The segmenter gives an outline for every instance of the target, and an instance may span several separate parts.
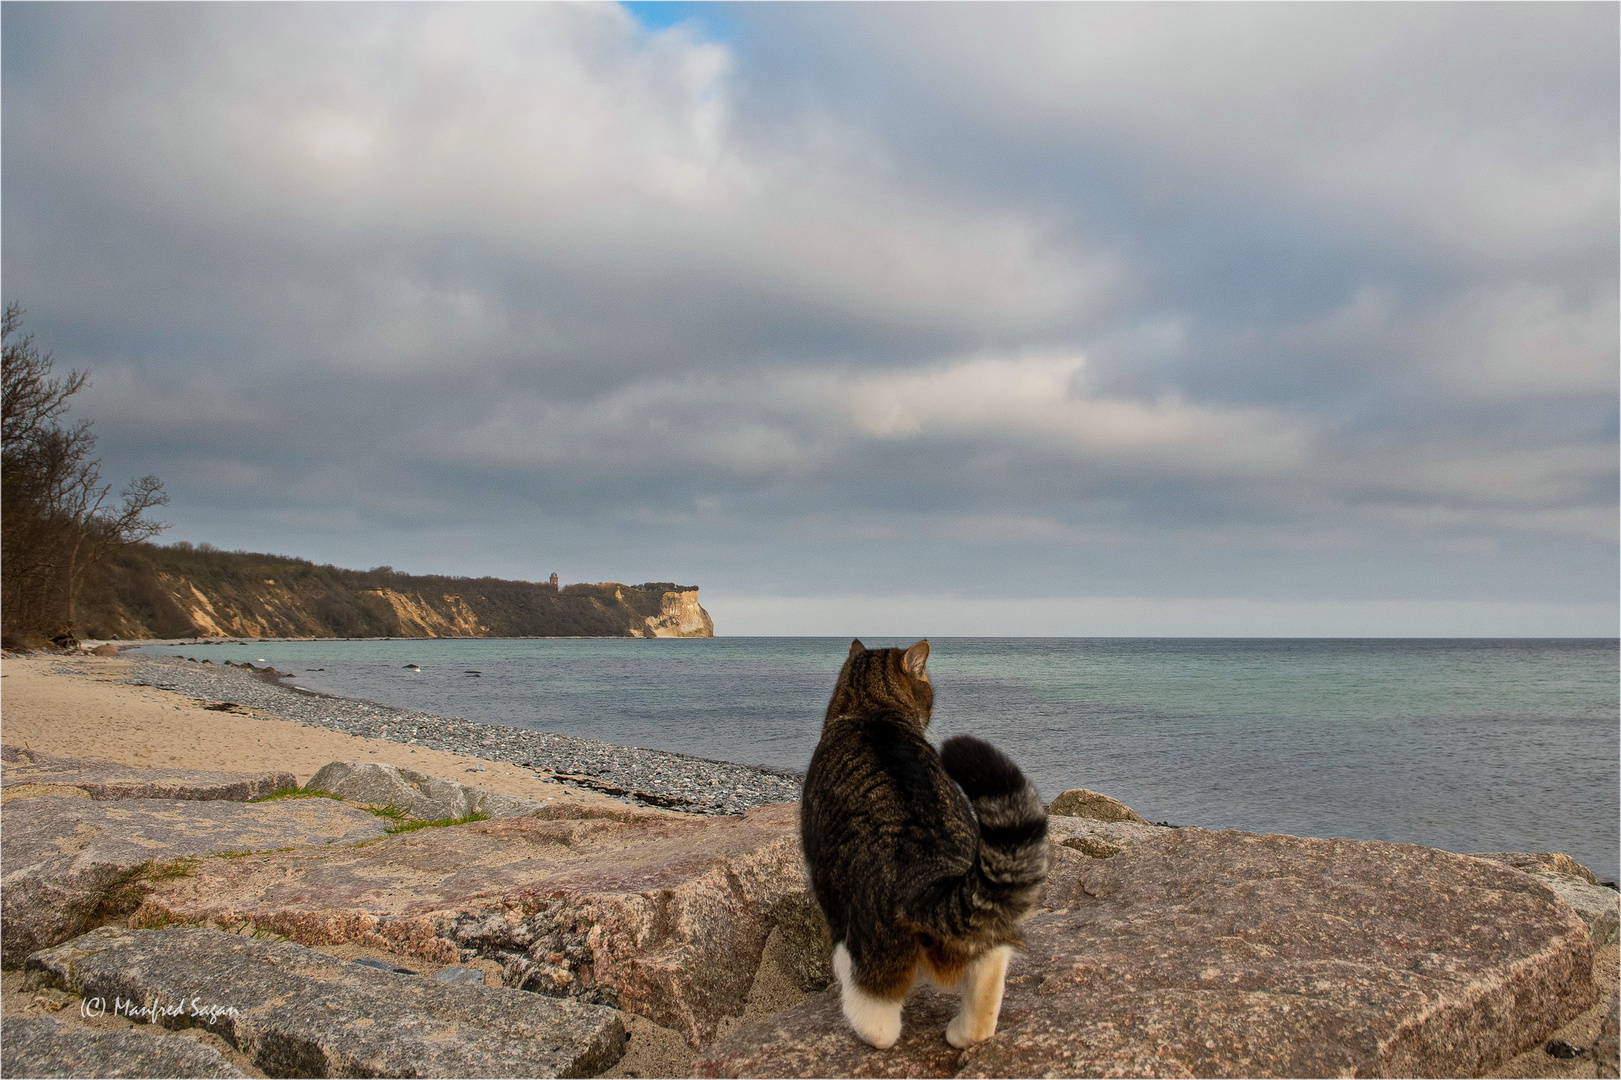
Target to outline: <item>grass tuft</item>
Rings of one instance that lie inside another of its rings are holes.
[[[403,809],[396,806],[392,800],[386,805],[367,805],[360,808],[374,815],[391,819],[397,822],[402,822],[410,820],[410,815]]]
[[[259,803],[287,799],[316,798],[324,798],[343,801],[343,796],[321,790],[304,787],[292,787],[277,790],[265,795],[248,800],[253,803]]]
[[[405,833],[425,828],[433,828],[444,827],[479,821],[488,820],[489,814],[476,812],[462,817],[431,820],[407,819],[389,827],[386,831],[391,834]]]
[[[191,876],[199,859],[194,857],[183,857],[170,860],[144,862],[119,875],[108,886],[102,896],[92,917],[95,924],[124,918],[134,912],[144,900],[154,883]]]

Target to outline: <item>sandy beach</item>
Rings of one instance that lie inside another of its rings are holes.
[[[302,785],[326,763],[342,760],[379,761],[461,781],[511,796],[622,808],[623,804],[603,795],[537,777],[533,771],[514,764],[321,729],[261,715],[207,709],[205,701],[154,688],[125,684],[132,663],[120,657],[7,657],[0,666],[0,741],[56,755],[102,759],[128,765],[247,771],[277,768],[292,772]]]

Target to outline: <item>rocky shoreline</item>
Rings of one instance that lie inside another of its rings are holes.
[[[620,746],[577,737],[474,722],[360,700],[317,694],[282,685],[275,672],[177,659],[133,656],[128,684],[169,690],[222,705],[229,704],[277,719],[350,734],[517,764],[535,770],[538,776],[609,795],[629,803],[702,814],[737,814],[766,804],[797,801],[802,777],[785,771],[712,760],[670,752]]]
[[[1456,1075],[1614,1076],[1617,1052],[1614,893],[1603,919],[1585,916],[1538,879],[1543,872],[1589,885],[1591,874],[1565,857],[1511,852],[1480,859],[1409,845],[1158,827],[1094,791],[1061,795],[1050,828],[1051,873],[1010,974],[998,1036],[962,1052],[939,1037],[954,1006],[948,995],[918,991],[900,1044],[882,1053],[855,1039],[839,1015],[825,931],[807,894],[793,803],[725,817],[530,805],[386,764],[332,762],[318,774],[341,797],[240,801],[285,776],[145,769],[5,747],[5,1075],[878,1076],[1179,1075],[1183,1076]],[[476,803],[485,814],[449,817]]]
[[[924,988],[909,1001],[902,1042],[882,1053],[856,1040],[840,1016],[824,926],[808,893],[798,839],[795,778],[724,763],[481,725],[289,690],[269,671],[136,658],[7,667],[8,745],[0,750],[4,900],[0,985],[5,1075],[884,1076],[1180,1075],[1184,1076],[1451,1075],[1581,1077],[1617,1075],[1617,974],[1621,903],[1570,857],[1541,851],[1462,855],[1411,845],[1156,826],[1099,792],[1067,790],[1049,806],[1050,875],[1011,971],[998,1035],[964,1052],[940,1038],[954,1001]],[[705,788],[739,775],[789,783],[790,798],[728,814]],[[129,726],[147,741],[106,745],[124,760],[87,757],[99,722]],[[556,786],[560,767],[581,769],[575,786],[623,789],[617,800]],[[677,799],[708,812],[672,814],[659,800]]]

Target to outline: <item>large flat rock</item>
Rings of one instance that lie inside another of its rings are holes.
[[[356,849],[284,852],[200,863],[189,877],[156,883],[132,921],[136,926],[200,920],[220,925],[251,924],[309,945],[362,943],[449,964],[487,957],[502,964],[506,986],[623,1008],[683,1033],[695,1046],[711,1039],[722,1017],[741,1014],[780,901],[806,890],[794,804],[778,804],[735,817],[617,821],[508,818],[414,831]]]
[[[174,860],[238,852],[353,844],[385,836],[388,821],[331,799],[302,799],[255,803],[147,799],[103,802],[77,798],[42,797],[11,801],[0,808],[0,952],[6,966],[16,966],[32,951],[61,942],[108,918],[128,913],[133,903],[118,911],[120,902],[136,900],[146,874],[183,872]]]
[[[1539,1041],[1595,1001],[1589,934],[1581,919],[1533,877],[1491,862],[1410,845],[1184,829],[1105,859],[1065,860],[1063,888],[1049,890],[1049,906],[1025,925],[1029,951],[1014,960],[998,1035],[963,1053],[944,1043],[943,1026],[955,1010],[954,998],[923,990],[908,1004],[902,1041],[887,1052],[860,1043],[839,1015],[835,989],[734,1032],[697,1062],[699,1076],[1470,1076],[1489,1069]]]
[[[66,1024],[50,1017],[6,1017],[0,1024],[0,1073],[9,1078],[129,1077],[134,1078],[240,1078],[246,1075],[216,1050],[185,1037],[168,1035],[156,1036],[128,1029],[110,1031]]]
[[[72,796],[72,792],[52,789],[74,789],[95,800],[152,799],[248,801],[297,784],[292,773],[283,771],[244,772],[135,767],[98,759],[61,757],[9,745],[0,748],[0,798],[7,802],[40,793]]]
[[[1165,839],[1177,830],[1171,828],[1127,820],[1103,820],[1080,816],[1065,816],[1053,815],[1049,817],[1048,834],[1053,844],[1069,848],[1093,858],[1109,858],[1128,848]]]
[[[63,945],[34,954],[27,964],[63,988],[114,1008],[117,1001],[140,1003],[139,1017],[171,1027],[202,1026],[224,1038],[271,1076],[589,1077],[611,1066],[624,1053],[625,1033],[621,1017],[610,1009],[499,988],[448,984],[348,963],[288,942],[272,942],[206,929],[135,930],[104,926]]]
[[[478,813],[493,818],[537,815],[543,812],[543,803],[506,795],[382,762],[339,761],[330,763],[319,770],[309,783],[308,788],[338,795],[349,801],[369,805],[393,806],[414,818],[431,821],[466,818]]]

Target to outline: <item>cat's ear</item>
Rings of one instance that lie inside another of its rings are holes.
[[[858,639],[853,639],[848,654],[848,658],[852,658],[857,655],[867,651],[863,643]]]
[[[906,650],[902,662],[904,670],[915,679],[927,680],[925,668],[930,649],[927,639],[918,642]]]

